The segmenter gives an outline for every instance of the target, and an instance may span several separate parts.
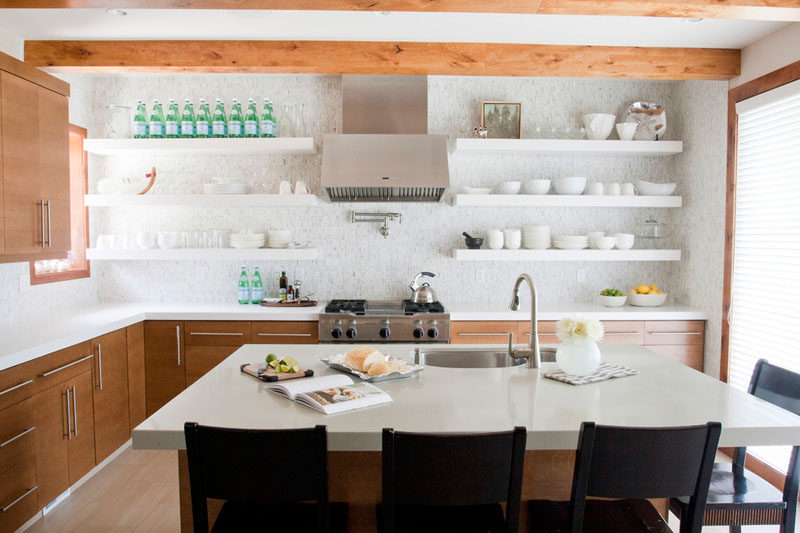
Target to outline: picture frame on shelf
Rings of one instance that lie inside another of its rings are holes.
[[[521,102],[495,101],[481,101],[481,126],[488,130],[488,138],[501,139],[521,139]]]

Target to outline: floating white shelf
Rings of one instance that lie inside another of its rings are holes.
[[[86,250],[87,259],[94,261],[139,260],[264,260],[317,260],[319,255],[317,248],[297,249],[245,249],[223,248],[201,249],[136,249],[132,250],[122,249],[102,249],[92,248]]]
[[[541,195],[528,195],[524,194],[510,195],[456,194],[454,205],[458,206],[481,207],[620,207],[643,208],[674,208],[682,206],[682,196],[637,196],[579,195],[559,195],[555,194]]]
[[[284,207],[315,206],[319,204],[319,199],[312,194],[206,194],[166,195],[149,194],[141,195],[126,195],[122,194],[110,195],[91,194],[84,197],[85,206],[94,207],[143,207],[148,206],[195,207]]]
[[[668,156],[682,152],[682,141],[642,141],[596,140],[547,139],[491,139],[457,138],[454,152],[471,153],[525,153],[547,155],[565,155],[574,154],[604,156],[642,157],[647,156]]]
[[[681,256],[681,250],[654,250],[650,249],[638,250],[594,250],[590,249],[578,250],[560,250],[556,249],[538,250],[521,249],[517,250],[509,250],[503,249],[499,250],[481,249],[477,250],[463,249],[454,249],[454,259],[464,261],[679,261]]]
[[[314,138],[290,138],[243,138],[145,139],[84,139],[84,150],[97,155],[110,156],[137,155],[142,154],[167,155],[234,155],[253,154],[257,155],[286,154],[291,155],[312,154],[316,153]]]

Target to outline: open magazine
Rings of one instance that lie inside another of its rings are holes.
[[[343,374],[337,374],[312,378],[308,378],[271,383],[267,388],[271,391],[326,414],[333,414],[391,402],[391,397],[379,388],[369,383],[363,382],[355,383],[353,379]]]

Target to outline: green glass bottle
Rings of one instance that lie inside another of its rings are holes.
[[[245,117],[245,137],[253,138],[259,136],[259,124],[257,111],[255,101],[250,97]]]
[[[228,122],[226,117],[224,104],[220,98],[217,97],[212,122],[212,131],[213,137],[219,138],[222,137],[227,137],[228,129]]]
[[[259,304],[263,299],[263,282],[259,271],[259,267],[255,267],[252,281],[251,286],[251,304]]]
[[[179,117],[179,109],[174,99],[170,98],[168,109],[166,116],[165,127],[166,138],[177,138],[180,136]]]
[[[149,138],[164,138],[165,134],[165,121],[163,111],[160,102],[156,99],[154,99],[153,107],[151,113],[149,123]]]
[[[198,109],[195,122],[196,136],[199,138],[206,138],[210,137],[210,127],[211,117],[208,105],[202,97],[199,101]]]
[[[193,109],[193,105],[187,97],[184,101],[184,108],[181,117],[180,129],[181,129],[181,138],[195,138],[196,136],[195,114]]]
[[[137,100],[136,112],[134,117],[133,138],[148,138],[148,124],[146,116],[146,107],[142,100]]]
[[[265,98],[262,113],[260,119],[260,137],[273,138],[275,137],[275,123],[274,116],[272,112],[272,107],[268,98]]]
[[[250,304],[250,286],[248,278],[246,266],[242,265],[238,285],[238,304]]]
[[[228,137],[235,138],[240,138],[244,136],[244,118],[241,106],[237,99],[233,99],[233,101],[230,116],[228,122]]]

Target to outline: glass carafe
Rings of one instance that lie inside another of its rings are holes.
[[[279,110],[277,120],[277,133],[278,137],[294,137],[292,115],[292,106],[287,104],[281,104]]]
[[[294,137],[305,137],[307,136],[304,118],[304,105],[303,103],[292,106],[291,118],[292,120],[292,132]]]
[[[131,124],[131,108],[127,106],[112,104],[105,107],[105,129],[107,138],[116,139],[126,139],[132,137]]]

